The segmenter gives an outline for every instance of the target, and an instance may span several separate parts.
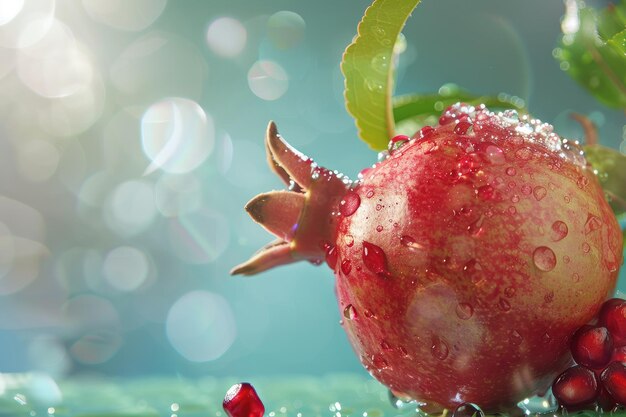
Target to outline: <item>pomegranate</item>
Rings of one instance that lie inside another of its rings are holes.
[[[395,137],[382,161],[362,171],[357,182],[319,166],[287,145],[271,122],[265,139],[270,167],[289,185],[289,191],[272,191],[253,198],[246,207],[251,217],[278,238],[231,272],[248,275],[296,261],[326,262],[335,273],[337,298],[347,336],[365,368],[399,397],[416,399],[428,410],[453,409],[468,402],[488,411],[504,411],[532,393],[543,392],[570,363],[569,343],[575,331],[596,315],[605,299],[613,292],[622,258],[622,234],[595,176],[577,144],[558,137],[550,125],[512,111],[493,113],[483,106],[474,107],[458,103],[443,112],[438,126],[423,128],[412,137]]]

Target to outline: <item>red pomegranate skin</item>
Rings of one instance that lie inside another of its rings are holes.
[[[550,125],[510,112],[495,114],[484,108],[458,104],[444,112],[437,127],[422,130],[401,146],[394,142],[389,157],[363,171],[359,182],[340,184],[336,176],[287,146],[270,124],[267,149],[271,168],[288,183],[295,175],[297,184],[291,192],[275,191],[258,196],[246,207],[251,216],[279,238],[232,272],[251,275],[273,267],[303,259],[316,262],[327,261],[336,275],[336,292],[344,328],[353,347],[367,371],[397,394],[423,402],[426,410],[454,409],[462,403],[475,403],[487,412],[508,410],[529,395],[544,392],[570,362],[569,343],[573,333],[597,314],[603,302],[613,292],[622,258],[622,233],[594,174],[577,147],[551,132]],[[304,173],[308,170],[314,174],[311,181]]]
[[[335,267],[337,297],[341,309],[352,304],[358,317],[343,324],[351,343],[366,368],[389,388],[435,406],[451,408],[465,402],[476,403],[486,410],[505,409],[530,394],[545,388],[569,362],[568,340],[574,331],[591,319],[614,288],[621,259],[621,232],[592,171],[546,147],[488,125],[470,135],[456,135],[452,121],[420,141],[409,143],[367,172],[355,190],[362,202],[353,215],[339,218],[336,246],[341,263],[348,259],[353,264],[349,275]],[[386,254],[388,278],[372,272],[363,260],[363,241],[380,247]]]

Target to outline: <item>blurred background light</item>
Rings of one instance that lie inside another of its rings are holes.
[[[55,0],[31,0],[25,1],[7,0],[3,0],[0,9],[0,46],[12,48],[22,48],[30,46],[37,42],[44,37],[53,24],[55,9]]]
[[[278,63],[268,60],[262,60],[254,63],[248,73],[248,84],[252,92],[258,97],[264,100],[270,101],[277,100],[286,93],[289,85],[289,81],[287,73]]]
[[[182,296],[172,305],[167,316],[166,329],[168,338],[173,347],[186,359],[193,362],[205,362],[215,360],[224,354],[230,347],[234,341],[236,334],[236,325],[230,305],[222,296],[206,291],[192,291]]]
[[[82,0],[82,3],[89,16],[95,20],[116,29],[128,31],[140,31],[151,25],[163,12],[168,0]]]
[[[238,20],[227,17],[223,17],[217,19],[210,24],[207,30],[206,40],[210,49],[216,54],[223,57],[230,58],[235,57],[240,54],[246,45],[247,36],[247,32],[244,26]]]
[[[143,116],[141,124],[143,149],[146,155],[151,161],[150,166],[146,169],[145,174],[149,174],[158,168],[171,173],[187,173],[198,167],[208,157],[214,146],[215,136],[213,121],[195,101],[179,98],[170,98],[158,102],[150,106]]]

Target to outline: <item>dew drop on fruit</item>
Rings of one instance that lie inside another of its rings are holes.
[[[354,239],[352,235],[345,235],[343,239],[346,246],[351,247],[352,247],[354,243]]]
[[[523,338],[520,333],[516,330],[513,330],[510,334],[510,338],[509,338],[512,344],[516,345],[520,345],[522,343],[523,339]]]
[[[466,118],[464,118],[459,120],[454,128],[454,133],[458,134],[459,135],[463,135],[467,133],[472,126],[472,122]]]
[[[378,232],[382,232],[383,231],[383,227],[382,225],[378,225],[376,228],[377,233]]]
[[[568,232],[568,226],[562,221],[556,221],[551,225],[550,237],[552,241],[557,242],[561,240],[567,236]]]
[[[500,147],[494,145],[490,145],[485,148],[485,153],[489,162],[495,165],[503,165],[506,161],[504,153]],[[509,175],[515,175],[515,168],[508,168],[506,172]],[[509,174],[510,169],[513,170],[513,174]]]
[[[492,186],[489,185],[485,185],[478,188],[477,193],[478,197],[483,200],[488,200],[492,198],[494,193],[494,190]]]
[[[406,348],[402,346],[399,346],[398,349],[403,357],[405,357],[409,356],[408,352]]]
[[[356,310],[352,304],[348,304],[344,309],[343,312],[343,316],[347,319],[352,320],[357,318],[357,312]]]
[[[365,265],[369,270],[377,274],[384,276],[389,276],[389,272],[387,268],[387,261],[386,256],[383,250],[378,246],[368,242],[364,240],[363,245],[362,259]]]
[[[366,318],[370,318],[374,317],[374,313],[370,310],[369,309],[365,309],[364,312],[364,314]]]
[[[516,175],[516,171],[515,168],[511,167],[508,167],[505,172],[506,172],[506,174],[510,176],[514,176]]]
[[[531,192],[533,191],[531,186],[527,184],[523,184],[521,188],[522,194],[527,195],[527,196],[533,193]]]
[[[602,222],[600,218],[590,213],[589,212],[586,222],[584,226],[584,230],[586,235],[598,229],[602,226]]]
[[[404,235],[400,237],[400,241],[401,245],[410,249],[417,250],[424,248],[418,243],[412,237],[408,235]]]
[[[335,246],[334,245],[330,245],[326,250],[325,257],[326,263],[334,272],[338,258],[338,252]]]
[[[457,317],[463,320],[467,320],[471,318],[473,314],[474,313],[473,308],[470,304],[466,303],[461,303],[457,305],[456,309],[456,313]]]
[[[523,160],[527,160],[531,159],[532,155],[532,151],[528,148],[522,148],[518,150],[517,150],[515,154],[515,156],[519,159]]]
[[[360,205],[360,197],[356,192],[350,191],[343,198],[340,203],[340,211],[343,216],[346,217],[350,216],[356,212]]]
[[[541,246],[537,247],[533,253],[533,261],[536,267],[540,270],[545,272],[549,272],[555,268],[557,262],[555,254],[549,247]]]
[[[452,414],[452,417],[485,417],[485,413],[475,404],[471,403],[463,403],[456,408]]]
[[[498,303],[500,309],[505,312],[510,311],[511,307],[509,301],[504,298],[500,298],[499,302]]]
[[[372,198],[374,196],[374,192],[373,190],[369,190],[366,194],[367,199],[368,198]]]
[[[424,126],[414,135],[418,140],[422,140],[426,138],[432,134],[435,130],[433,127],[429,126]]]
[[[535,198],[537,201],[541,201],[547,194],[547,192],[546,188],[541,186],[538,186],[533,189],[533,194]]]
[[[391,350],[391,346],[389,344],[386,340],[382,340],[380,344],[381,348],[384,350]]]
[[[349,275],[351,271],[352,267],[351,262],[349,259],[344,259],[341,263],[341,271],[342,271],[344,275]]]
[[[449,349],[448,345],[445,340],[438,336],[434,336],[432,340],[431,351],[432,355],[436,358],[440,360],[444,360],[448,357],[449,353]]]
[[[582,249],[585,254],[589,253],[591,249],[590,245],[586,242],[585,241],[582,245]]]
[[[383,356],[379,354],[375,354],[372,358],[372,362],[375,368],[379,370],[385,369],[389,367],[389,365],[387,361]]]
[[[514,296],[516,292],[516,289],[513,287],[507,287],[504,291],[506,297],[510,298]]]

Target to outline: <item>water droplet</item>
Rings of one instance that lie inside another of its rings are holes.
[[[584,229],[586,235],[596,230],[602,226],[602,222],[600,218],[590,213],[589,213],[585,224]]]
[[[545,332],[542,336],[542,341],[547,344],[550,343],[552,338],[551,337],[549,334],[550,333]]]
[[[340,203],[340,211],[343,216],[346,217],[350,216],[356,212],[359,207],[361,202],[360,197],[356,192],[350,191],[343,198]]]
[[[387,341],[383,340],[382,340],[380,345],[383,350],[391,350],[391,347]]]
[[[533,261],[536,267],[540,270],[545,272],[549,272],[555,268],[557,262],[555,254],[549,247],[541,246],[537,247],[533,253]]]
[[[578,187],[582,189],[583,188],[588,185],[589,181],[589,179],[588,178],[584,176],[580,176],[577,181],[577,183]]]
[[[376,211],[380,211],[383,207],[381,204],[377,204],[375,207]]]
[[[509,214],[513,215],[514,214],[517,212],[516,208],[514,206],[510,206],[507,210]]]
[[[514,176],[516,175],[516,171],[515,168],[511,167],[508,167],[505,172],[506,172],[506,174],[510,176]]]
[[[383,84],[376,79],[372,78],[367,78],[365,82],[365,85],[368,90],[374,93],[379,93],[383,91],[384,89]]]
[[[431,351],[432,355],[436,358],[440,360],[444,360],[448,357],[449,353],[449,348],[445,340],[435,335],[432,340]]]
[[[495,191],[493,187],[489,185],[485,185],[478,188],[477,193],[478,197],[483,200],[487,200],[492,199],[494,195],[494,191]]]
[[[504,291],[506,297],[510,298],[514,296],[516,292],[516,289],[513,287],[507,287]]]
[[[380,247],[368,242],[364,241],[363,244],[362,258],[365,265],[369,270],[377,274],[388,278],[390,274],[387,268],[387,261],[386,256],[384,252]]]
[[[411,249],[416,250],[423,249],[423,246],[422,246],[414,240],[411,236],[407,235],[403,235],[400,239],[400,243],[404,246]]]
[[[471,318],[473,314],[473,308],[470,304],[466,303],[461,303],[457,305],[456,310],[457,317],[458,317],[463,320],[467,320]]]
[[[552,225],[550,235],[551,240],[555,242],[557,242],[561,240],[567,236],[568,232],[568,226],[562,221],[555,221]]]
[[[349,275],[349,272],[350,274],[352,268],[351,261],[348,259],[344,259],[341,263],[341,269],[344,275]]]
[[[513,330],[510,334],[510,340],[513,344],[518,345],[522,343],[523,339],[522,335],[516,330]]]
[[[589,244],[586,242],[584,242],[582,246],[583,252],[585,253],[589,253],[591,248]]]
[[[466,118],[459,120],[454,128],[454,133],[459,135],[463,135],[467,133],[472,126],[472,122]]]
[[[352,304],[348,304],[344,309],[343,312],[343,316],[347,319],[351,320],[356,319],[358,315],[356,310]]]
[[[348,247],[352,247],[354,244],[354,239],[352,235],[345,235],[344,238],[344,242]]]
[[[520,148],[522,149],[518,149],[515,154],[517,158],[523,160],[527,160],[531,159],[532,155],[532,151],[528,148]]]
[[[408,352],[406,348],[402,346],[399,346],[398,349],[403,357],[407,357],[408,356]]]
[[[369,190],[366,194],[367,199],[368,198],[372,198],[374,196],[374,192],[373,190]]]
[[[510,303],[505,299],[504,298],[500,298],[499,303],[499,308],[503,311],[510,311],[511,307]]]
[[[569,256],[565,255],[563,257],[563,261],[565,264],[569,264],[571,260]]]
[[[487,158],[492,164],[496,165],[500,165],[506,162],[505,158],[504,153],[500,147],[494,145],[490,145],[486,147],[485,152]],[[507,175],[511,175],[515,175],[515,168],[508,168],[506,171]],[[509,169],[513,171],[512,174],[509,173]]]
[[[572,275],[572,279],[574,283],[576,283],[580,282],[581,278],[579,274],[577,273],[573,273]]]
[[[396,151],[403,147],[410,139],[408,136],[404,135],[395,135],[389,142],[388,146],[388,150],[389,154],[393,155],[395,151]]]
[[[414,135],[418,140],[422,140],[426,138],[432,134],[435,130],[433,127],[429,126],[424,126]]]
[[[536,200],[539,201],[540,201],[546,196],[547,192],[546,188],[545,188],[541,186],[538,186],[533,189],[533,194]]]
[[[485,413],[475,404],[471,403],[463,403],[456,408],[453,413],[451,417],[485,417]]]
[[[511,197],[511,202],[516,203],[518,203],[520,199],[519,195],[516,194]]]
[[[389,67],[389,56],[385,53],[379,53],[372,59],[371,64],[372,68],[376,71],[382,74],[386,74]]]
[[[369,309],[365,309],[364,312],[364,314],[366,318],[370,318],[374,317],[374,313],[370,310]]]
[[[329,245],[326,250],[325,257],[326,263],[334,272],[338,258],[338,252],[335,246],[333,245]]]
[[[379,370],[385,369],[389,367],[389,365],[387,361],[382,355],[378,354],[374,355],[373,354],[372,360],[374,367],[378,369]]]
[[[524,195],[530,195],[532,192],[532,188],[530,185],[526,184],[524,184],[523,186],[522,184],[521,190]]]
[[[383,227],[382,225],[378,225],[376,228],[377,233],[378,232],[382,232],[383,231]]]
[[[474,236],[478,236],[482,230],[482,226],[484,221],[484,217],[482,214],[477,220],[469,225],[467,229],[470,234]]]

